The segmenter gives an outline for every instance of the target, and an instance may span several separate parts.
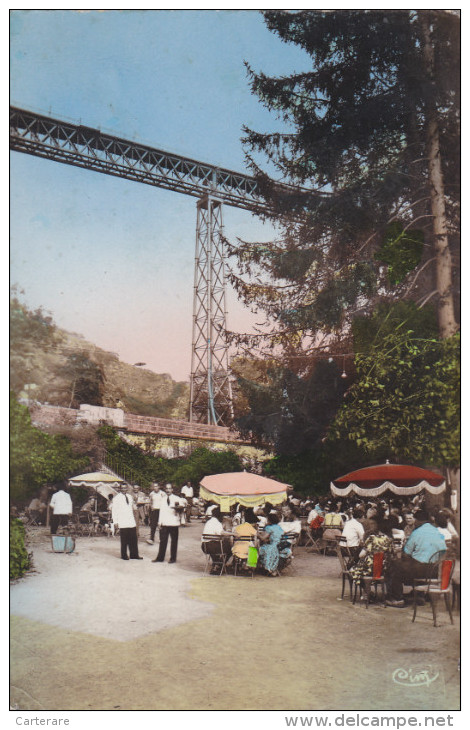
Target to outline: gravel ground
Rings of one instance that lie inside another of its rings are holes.
[[[34,571],[11,586],[11,707],[22,710],[377,710],[459,710],[459,611],[452,626],[441,604],[438,629],[432,626],[430,606],[420,607],[416,623],[411,623],[411,608],[392,609],[373,604],[369,608],[340,599],[339,565],[336,557],[319,555],[298,547],[293,562],[280,578],[219,576],[202,576],[205,558],[199,547],[201,524],[193,522],[181,530],[177,564],[151,563],[157,548],[145,543],[147,529],[143,527],[139,545],[142,561],[120,561],[119,538],[80,537],[73,555],[53,554],[47,529],[37,528],[30,532],[30,544],[34,557]],[[396,680],[405,672],[408,677],[424,670],[433,681],[416,687]],[[251,658],[256,658],[257,667],[253,675]]]

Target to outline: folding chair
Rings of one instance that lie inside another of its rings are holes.
[[[227,556],[224,551],[224,539],[227,539],[220,535],[206,534],[202,536],[201,550],[206,554],[206,561],[203,576],[207,575],[208,569],[210,565],[214,568],[215,566],[220,567],[220,571],[218,575],[227,574],[226,567]],[[210,553],[208,551],[208,543],[211,543]]]
[[[334,552],[336,555],[336,550],[337,542],[341,535],[336,532],[338,528],[334,528],[327,526],[323,526],[323,532],[321,540],[321,549],[323,550],[323,554],[326,555],[329,550]]]
[[[451,624],[453,624],[452,608],[451,604],[452,586],[452,578],[455,567],[455,559],[446,557],[441,551],[433,555],[428,565],[428,574],[423,583],[417,580],[413,581],[413,613],[412,622],[414,622],[417,614],[418,598],[418,594],[422,593],[429,598],[432,610],[434,627],[437,627],[437,621],[436,606],[437,600],[440,596],[444,596],[446,608],[449,614]]]
[[[305,530],[307,538],[305,546],[308,549],[311,544],[311,548],[307,551],[311,552],[315,551],[321,553],[322,549],[321,544],[321,536],[318,531],[318,528],[312,528],[308,525]]]
[[[95,526],[92,513],[86,511],[82,511],[76,516],[75,527],[78,534],[90,536],[94,534],[95,530]]]
[[[38,521],[40,517],[41,516],[39,511],[35,510],[27,510],[26,513],[27,517],[27,521],[26,526],[40,526],[38,522]]]
[[[248,560],[248,556],[245,558],[238,557],[237,555],[233,554],[234,576],[238,575],[237,574],[237,570],[243,566],[251,572],[251,577],[253,577],[257,566],[251,566],[247,564]],[[254,537],[247,535],[240,536],[236,536],[234,543],[241,542],[248,543],[248,547],[252,546],[254,541]]]
[[[282,539],[286,539],[289,541],[289,545],[292,552],[293,554],[295,548],[298,546],[300,536],[299,533],[295,532],[287,532]]]
[[[457,600],[458,602],[458,608],[460,611],[460,558],[455,558],[455,567],[452,579],[452,609],[453,611]]]

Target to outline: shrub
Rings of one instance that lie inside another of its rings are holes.
[[[10,579],[15,579],[21,577],[31,567],[31,557],[26,550],[25,541],[25,531],[23,523],[18,518],[10,517]]]

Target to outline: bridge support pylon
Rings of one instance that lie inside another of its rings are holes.
[[[190,392],[190,421],[225,426],[229,425],[233,419],[232,393],[228,370],[228,345],[226,341],[226,288],[224,254],[222,202],[210,194],[198,200],[196,236],[192,347]]]

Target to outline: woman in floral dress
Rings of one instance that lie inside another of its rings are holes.
[[[394,556],[393,541],[391,534],[391,528],[387,521],[383,520],[375,526],[367,538],[360,553],[357,563],[350,568],[350,574],[356,584],[360,585],[362,577],[371,577],[373,573],[373,562],[375,553],[380,552],[384,552],[383,572],[387,568]]]

